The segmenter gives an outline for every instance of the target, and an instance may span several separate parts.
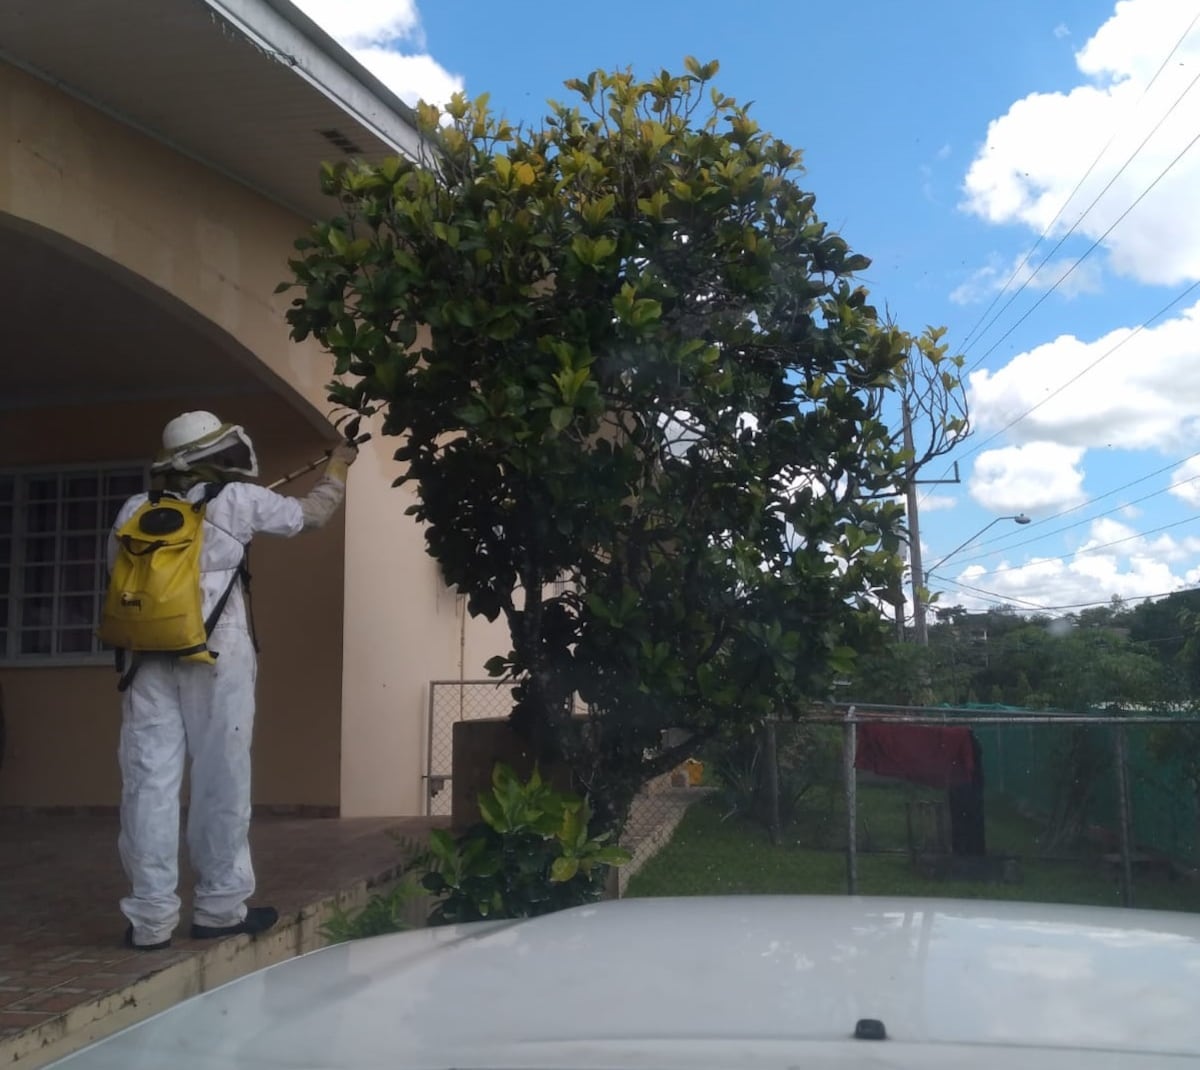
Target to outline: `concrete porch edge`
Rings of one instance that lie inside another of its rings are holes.
[[[214,942],[213,946],[162,966],[155,966],[155,953],[146,953],[145,974],[123,987],[75,1005],[49,1021],[0,1041],[0,1065],[18,1070],[35,1070],[116,1032],[133,1025],[167,1009],[181,1001],[234,980],[252,972],[328,945],[320,930],[338,910],[354,910],[363,906],[371,896],[392,886],[402,877],[403,864],[399,863],[382,872],[354,883],[351,887],[282,916],[274,929],[260,937],[238,936]]]

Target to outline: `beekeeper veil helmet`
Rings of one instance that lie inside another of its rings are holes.
[[[257,459],[251,440],[241,426],[224,423],[212,413],[204,411],[182,413],[166,424],[162,437],[162,448],[151,467],[154,474],[187,473],[200,469],[217,472],[224,476],[254,478],[258,475]]]

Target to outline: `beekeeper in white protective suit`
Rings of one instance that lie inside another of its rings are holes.
[[[187,412],[170,421],[163,430],[162,450],[151,469],[167,490],[199,502],[209,483],[225,484],[206,506],[200,560],[203,609],[206,619],[231,582],[234,588],[210,636],[209,647],[219,655],[213,665],[163,655],[141,654],[123,699],[119,760],[123,781],[119,851],[132,890],[119,904],[129,923],[125,944],[144,951],[167,948],[180,918],[180,900],[177,893],[180,792],[186,754],[191,760],[187,840],[196,881],[191,935],[195,940],[266,931],[278,920],[275,908],[246,905],[256,886],[247,839],[251,809],[251,740],[255,709],[256,654],[242,584],[232,582],[252,538],[259,533],[289,537],[323,526],[343,502],[348,468],[358,453],[351,444],[334,448],[321,479],[304,498],[287,497],[245,480],[258,476],[257,462],[250,439],[240,427],[225,424],[209,412]],[[126,502],[114,527],[114,533],[147,498],[143,493]],[[116,538],[110,536],[108,554],[111,569],[117,551]]]

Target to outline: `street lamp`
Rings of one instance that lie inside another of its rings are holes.
[[[1019,514],[996,517],[981,529],[942,558],[927,570],[923,570],[923,576],[919,579],[915,572],[912,578],[914,589],[914,626],[917,642],[923,645],[928,645],[928,633],[926,617],[926,608],[921,590],[935,571],[947,561],[972,543],[997,523],[1010,520],[1020,525],[1028,525],[1032,519],[1023,513]]]

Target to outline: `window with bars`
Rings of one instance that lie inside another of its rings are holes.
[[[94,633],[106,582],[105,548],[108,531],[125,499],[147,487],[146,470],[132,466],[112,467],[104,466],[57,471],[43,470],[0,474],[0,662],[21,664],[87,662],[103,653]]]

